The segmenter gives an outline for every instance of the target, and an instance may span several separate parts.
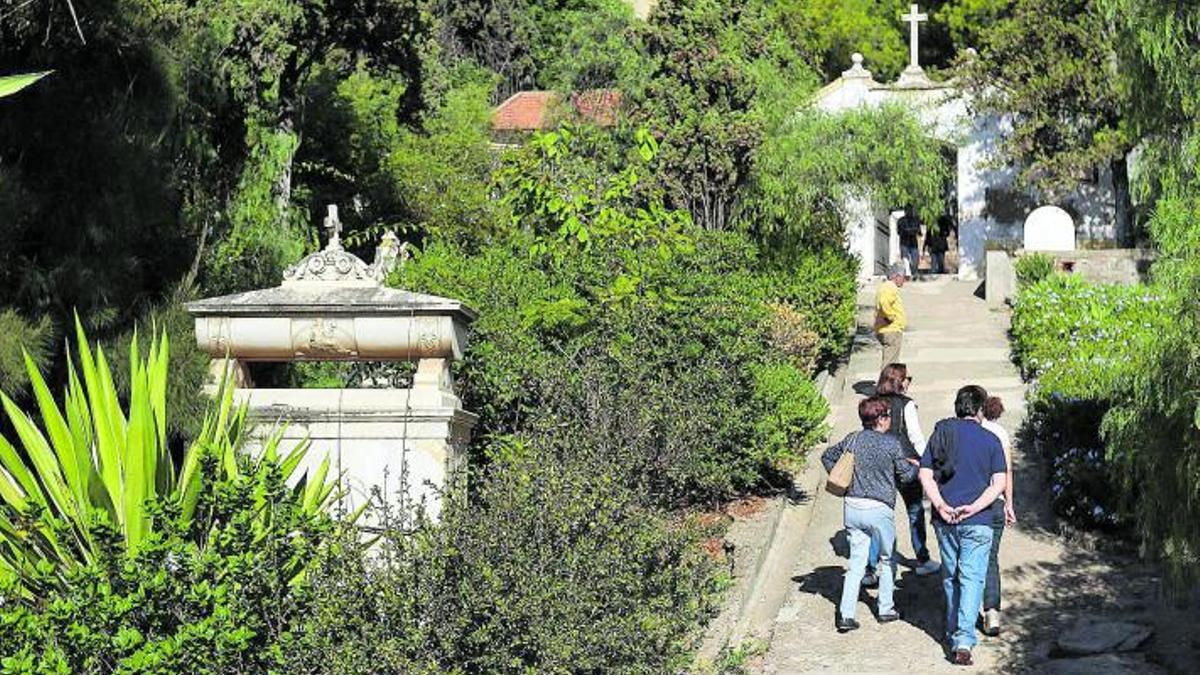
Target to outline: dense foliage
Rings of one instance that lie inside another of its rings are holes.
[[[127,405],[122,405],[103,349],[92,350],[77,323],[78,363],[68,363],[69,381],[61,405],[55,399],[32,358],[27,358],[27,368],[42,425],[0,391],[0,402],[19,443],[16,447],[0,434],[0,582],[36,599],[51,588],[72,584],[71,574],[114,549],[136,554],[161,524],[150,510],[156,504],[176,510],[180,524],[194,519],[204,491],[203,464],[210,463],[230,480],[244,471],[237,454],[244,441],[246,409],[233,407],[232,388],[223,388],[209,409],[203,427],[176,460],[168,443],[167,407],[169,344],[165,335],[153,341],[145,360],[139,356],[137,341],[132,342]],[[308,448],[303,443],[281,455],[281,431],[263,440],[259,458],[250,464],[251,472],[278,471],[283,479],[291,479]],[[312,515],[322,510],[333,493],[333,483],[325,483],[330,464],[327,457],[312,476],[299,476],[294,488],[296,500]],[[298,575],[305,561],[290,561],[285,572]],[[194,527],[198,542],[206,541],[210,533]]]
[[[1018,2],[991,39],[1008,46],[985,54],[975,73],[998,110],[1015,113],[1017,130],[1009,153],[1042,165],[1033,178],[1069,184],[1081,170],[1109,158],[1119,185],[1125,149],[1139,147],[1132,188],[1158,254],[1150,288],[1114,289],[1049,278],[1021,291],[1014,326],[1017,355],[1028,372],[1039,377],[1031,420],[1035,428],[1055,436],[1054,452],[1073,458],[1062,475],[1084,484],[1102,474],[1090,492],[1127,515],[1149,557],[1166,559],[1177,582],[1194,585],[1200,578],[1200,514],[1195,486],[1200,484],[1200,402],[1194,384],[1200,359],[1200,263],[1200,176],[1196,172],[1200,135],[1196,124],[1200,86],[1194,60],[1200,14],[1194,5],[1163,1],[1101,0],[1053,5]],[[1012,48],[1046,40],[1045,48]]]
[[[481,413],[480,437],[554,427],[576,439],[594,438],[621,455],[611,460],[627,469],[629,479],[668,501],[721,497],[756,484],[763,472],[812,444],[822,432],[825,404],[812,386],[810,369],[839,353],[852,322],[853,268],[844,253],[810,257],[787,268],[767,264],[744,235],[701,231],[683,213],[666,210],[656,196],[641,197],[637,179],[653,151],[614,154],[627,163],[612,182],[590,170],[597,162],[614,161],[612,138],[594,139],[565,130],[537,137],[528,147],[507,159],[503,173],[517,186],[510,202],[522,230],[472,253],[450,244],[431,244],[399,272],[398,285],[459,298],[480,311],[468,357],[459,371],[467,407]],[[788,351],[771,340],[772,326],[786,310],[792,329],[811,336],[804,349]]]
[[[1034,385],[1028,397],[1028,417],[1026,427],[1048,458],[1053,502],[1056,511],[1075,522],[1089,526],[1110,528],[1127,525],[1136,494],[1121,494],[1121,467],[1108,455],[1099,429],[1111,405],[1126,398],[1141,366],[1138,356],[1170,322],[1161,297],[1148,287],[1093,284],[1071,275],[1047,274],[1040,279],[1023,282],[1015,303],[1012,324],[1014,358]]]
[[[736,222],[778,250],[807,249],[825,242],[841,240],[848,208],[870,199],[899,207],[910,206],[918,210],[926,222],[935,222],[945,208],[943,197],[951,178],[951,164],[943,154],[943,146],[927,134],[910,112],[899,107],[887,106],[880,109],[857,109],[834,114],[811,110],[799,114],[787,107],[769,128],[767,139],[755,158],[751,182],[740,201]]]
[[[1014,355],[1027,376],[1037,380],[1038,396],[1060,395],[1077,398],[1105,399],[1129,384],[1137,367],[1134,356],[1146,348],[1148,339],[1162,331],[1171,320],[1158,293],[1149,287],[1093,284],[1072,275],[1053,274],[1021,290],[1015,303],[1012,321]]]
[[[972,104],[981,111],[1011,116],[1012,132],[999,144],[1004,163],[1020,165],[1018,179],[1052,197],[1069,193],[1098,169],[1111,171],[1121,217],[1130,213],[1129,174],[1126,158],[1135,142],[1125,116],[1125,91],[1118,76],[1113,29],[1095,0],[1046,3],[1035,0],[1021,0],[983,34],[978,57],[965,62],[965,82],[973,95]]]
[[[1153,270],[1165,297],[1165,311],[1172,319],[1141,354],[1141,367],[1132,384],[1130,396],[1118,404],[1106,419],[1105,430],[1112,456],[1121,463],[1127,491],[1139,495],[1136,504],[1137,526],[1149,554],[1166,557],[1180,582],[1200,583],[1200,500],[1194,499],[1200,480],[1200,397],[1195,386],[1200,355],[1200,232],[1200,176],[1196,172],[1200,135],[1196,120],[1198,85],[1194,46],[1200,39],[1200,9],[1194,5],[1152,0],[1141,2],[1103,0],[1101,4],[1118,31],[1118,50],[1130,95],[1128,116],[1147,153],[1146,172],[1137,191],[1154,207],[1149,229],[1161,255]]]
[[[287,485],[277,464],[241,464],[241,470],[232,477],[210,456],[197,474],[202,487],[191,515],[183,515],[178,504],[154,502],[151,509],[157,527],[135,551],[102,538],[108,533],[98,527],[93,534],[105,543],[87,564],[68,570],[63,581],[32,597],[6,595],[0,614],[0,670],[6,673],[66,673],[99,675],[109,673],[277,672],[285,665],[291,630],[308,615],[306,594],[296,587],[296,569],[308,565],[333,529],[327,517],[305,507],[302,496]]]
[[[508,443],[491,451],[496,463],[476,477],[478,489],[472,504],[451,504],[438,528],[410,524],[387,534],[369,564],[360,545],[348,540],[321,559],[312,575],[316,611],[305,621],[290,655],[289,673],[552,673],[585,672],[643,673],[678,672],[687,665],[695,626],[711,609],[714,569],[695,543],[697,529],[645,504],[644,496],[624,485],[625,470],[584,439],[567,445]]]
[[[1056,262],[1052,255],[1044,253],[1028,253],[1018,258],[1013,265],[1015,277],[1019,287],[1029,287],[1045,279],[1055,272]]]

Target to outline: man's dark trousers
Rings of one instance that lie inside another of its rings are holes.
[[[1001,539],[1005,528],[1004,502],[999,500],[991,507],[993,512],[991,526],[993,534],[990,554],[985,583],[983,606],[984,610],[994,609],[999,610],[1001,601],[1001,589],[1000,572],[998,560]]]

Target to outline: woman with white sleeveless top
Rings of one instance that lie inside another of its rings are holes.
[[[985,635],[996,636],[1000,631],[1000,611],[1001,595],[1000,574],[998,558],[1001,538],[1006,525],[1012,525],[1016,523],[1013,495],[1013,480],[1012,445],[1010,435],[997,421],[1005,410],[1000,397],[992,396],[987,399],[983,409],[984,419],[982,426],[1000,439],[1004,451],[1007,468],[1007,483],[1004,493],[993,506],[993,519],[992,523],[993,537],[985,585],[983,608],[984,616],[983,626]]]

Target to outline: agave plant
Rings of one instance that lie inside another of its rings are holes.
[[[0,76],[0,98],[8,96],[21,90],[49,74],[51,71],[38,72],[15,75]]]
[[[233,406],[232,388],[221,386],[198,437],[187,447],[177,468],[168,447],[166,411],[169,346],[165,333],[152,343],[143,360],[135,334],[131,348],[128,408],[123,410],[107,359],[99,346],[93,352],[77,319],[78,364],[68,361],[68,380],[61,409],[31,357],[25,359],[41,425],[1,392],[0,402],[20,443],[20,450],[0,435],[0,577],[24,583],[50,575],[61,578],[69,568],[94,560],[103,543],[96,539],[110,531],[127,550],[135,551],[154,529],[151,500],[175,504],[184,518],[192,518],[204,484],[201,467],[203,457],[210,454],[225,477],[234,478],[242,469],[237,457],[246,432],[246,408]],[[254,471],[269,463],[277,464],[285,479],[290,479],[301,464],[309,444],[302,443],[280,456],[281,429],[264,440]],[[334,484],[326,481],[330,465],[327,458],[310,479],[306,474],[292,488],[308,512],[323,508],[333,494]]]

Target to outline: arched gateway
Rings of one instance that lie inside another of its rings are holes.
[[[812,104],[819,109],[830,112],[891,103],[910,109],[933,137],[945,144],[947,160],[954,165],[955,184],[948,187],[947,221],[957,229],[957,248],[949,257],[957,261],[957,275],[964,279],[976,279],[984,274],[985,251],[992,246],[1014,249],[1021,246],[1025,216],[1042,203],[1035,192],[1015,186],[1017,167],[1001,165],[997,158],[997,147],[1010,125],[1004,117],[972,112],[968,95],[958,87],[955,80],[932,81],[917,60],[918,24],[928,18],[914,4],[903,19],[911,24],[910,63],[894,84],[876,82],[859,54],[853,54],[851,67],[817,93]],[[846,205],[849,249],[862,260],[860,277],[870,277],[900,258],[896,225],[902,205],[887,204],[865,198]],[[1074,214],[1080,240],[1113,242],[1124,233],[1116,232],[1112,178],[1104,172],[1091,181],[1084,181],[1072,195],[1056,203]]]

